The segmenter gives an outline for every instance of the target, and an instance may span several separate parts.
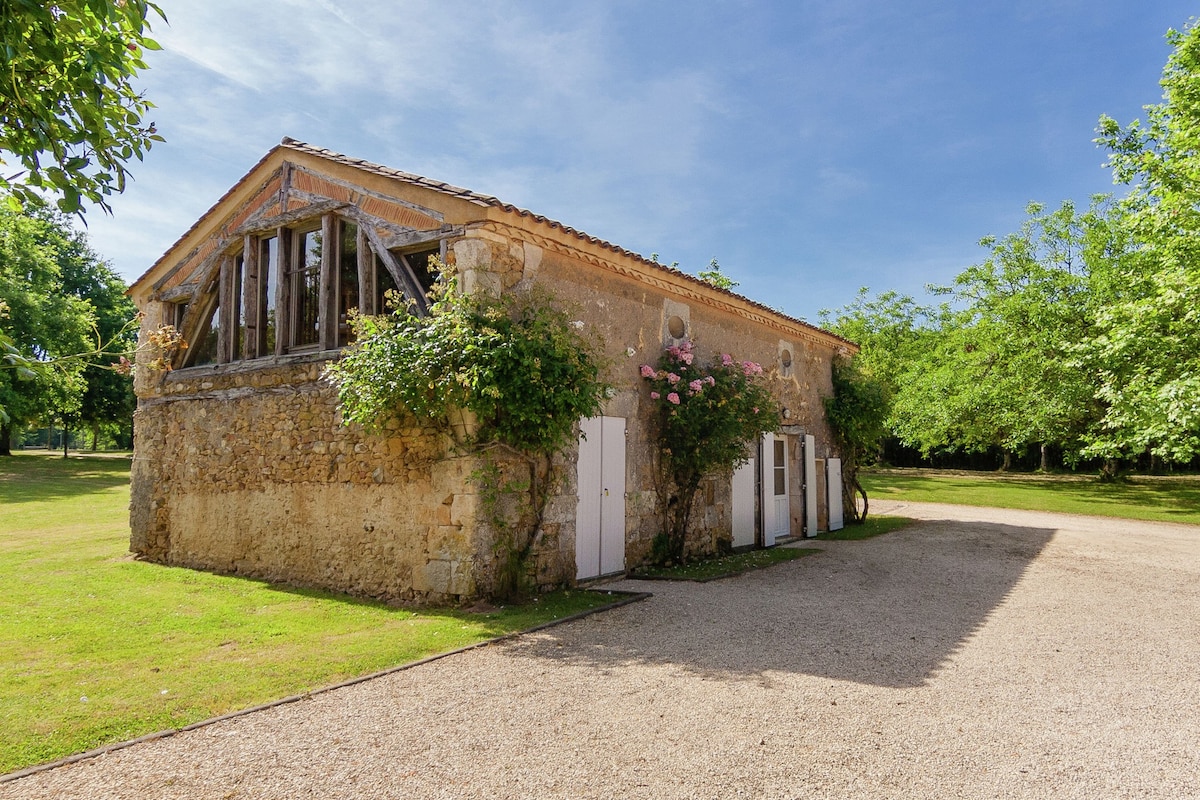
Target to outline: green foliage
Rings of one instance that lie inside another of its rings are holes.
[[[1083,348],[1086,361],[1099,377],[1098,395],[1107,407],[1101,429],[1087,453],[1116,459],[1148,451],[1169,461],[1188,461],[1200,454],[1200,29],[1194,23],[1182,31],[1169,31],[1167,40],[1175,47],[1162,74],[1163,103],[1148,107],[1146,123],[1136,121],[1123,129],[1108,116],[1101,119],[1098,142],[1108,149],[1115,179],[1133,187],[1124,205],[1128,226],[1140,250],[1114,283],[1112,296],[1098,314],[1096,336]]]
[[[400,308],[389,315],[359,318],[356,322],[357,339],[340,361],[330,365],[326,374],[336,383],[344,419],[372,428],[405,412],[449,432],[464,410],[474,416],[479,428],[468,444],[500,443],[526,454],[552,455],[574,441],[574,429],[580,418],[597,415],[605,388],[595,347],[566,313],[554,308],[545,294],[537,291],[499,299],[463,296],[457,289],[457,279],[450,274],[436,287],[430,314],[422,318]]]
[[[0,335],[6,340],[4,360],[0,367],[0,453],[7,453],[9,438],[14,427],[46,413],[55,405],[67,411],[67,399],[76,395],[82,366],[77,360],[55,361],[86,349],[89,331],[94,317],[89,305],[82,299],[65,294],[62,285],[60,233],[48,219],[16,213],[0,206],[0,305]]]
[[[761,366],[751,361],[736,362],[729,354],[722,354],[718,361],[704,366],[697,362],[690,342],[666,348],[656,367],[641,365],[641,376],[649,384],[651,400],[656,410],[655,424],[659,447],[659,502],[666,545],[661,548],[667,559],[678,562],[685,557],[685,544],[695,497],[703,478],[732,469],[748,460],[752,446],[763,434],[778,429],[780,410],[771,393],[760,383]]]
[[[1029,204],[1027,219],[1019,231],[1002,238],[987,237],[980,242],[989,252],[986,260],[961,272],[951,286],[933,288],[945,300],[938,309],[920,306],[910,299],[888,292],[873,300],[864,294],[830,321],[834,331],[860,343],[863,349],[856,360],[860,373],[880,383],[890,408],[887,431],[925,454],[950,451],[983,451],[994,447],[1013,452],[1037,444],[1060,447],[1068,459],[1076,459],[1094,436],[1103,412],[1095,370],[1081,355],[1080,343],[1088,341],[1130,262],[1133,251],[1120,210],[1106,198],[1097,198],[1087,212],[1079,213],[1069,201],[1049,213],[1039,204]]]
[[[886,423],[890,408],[886,388],[882,382],[863,372],[854,360],[839,358],[834,360],[832,367],[833,395],[824,401],[827,420],[842,458],[842,477],[844,518],[851,523],[863,523],[869,514],[869,499],[858,478],[859,468],[872,460],[886,431]],[[863,501],[861,511],[856,500],[860,495]]]
[[[859,345],[862,349],[855,359],[859,370],[881,384],[889,401],[895,396],[903,384],[910,365],[926,352],[935,338],[942,318],[949,312],[946,306],[938,308],[918,304],[912,297],[887,290],[872,298],[868,287],[861,287],[852,303],[837,311],[823,310],[818,314],[821,326]]]
[[[634,571],[633,578],[705,582],[730,577],[823,552],[815,548],[774,547],[724,555],[670,566],[651,566],[641,567]]]
[[[727,290],[731,290],[738,286],[739,282],[733,280],[721,271],[721,267],[715,257],[710,262],[708,269],[699,272],[698,277],[702,280],[720,289]]]
[[[41,208],[19,213],[0,208],[0,422],[5,423],[0,452],[5,452],[12,427],[39,419],[73,426],[87,422],[95,433],[101,425],[116,424],[129,428],[134,404],[131,379],[112,368],[122,355],[130,355],[136,346],[135,307],[125,294],[126,284],[91,250],[82,234],[74,231],[62,216]]]
[[[891,292],[872,300],[864,293],[837,316],[822,313],[825,326],[862,345],[859,368],[884,384],[892,401],[889,431],[924,454],[947,451],[1020,450],[1033,445],[1060,447],[1068,464],[1084,458],[1104,457],[1106,474],[1115,474],[1121,460],[1148,453],[1167,462],[1186,462],[1200,456],[1200,29],[1194,25],[1167,35],[1174,48],[1163,74],[1164,103],[1147,108],[1147,118],[1123,128],[1110,118],[1101,118],[1098,142],[1107,148],[1116,181],[1131,185],[1131,193],[1118,204],[1098,197],[1084,214],[1067,202],[1053,212],[1033,203],[1020,230],[1003,238],[987,237],[980,243],[990,252],[984,263],[968,268],[938,294],[949,299],[935,312]]]
[[[143,0],[4,0],[0,17],[0,40],[4,53],[4,74],[0,87],[0,153],[19,162],[22,173],[0,176],[0,191],[6,192],[10,210],[24,204],[41,205],[43,191],[59,195],[58,208],[67,213],[81,212],[83,199],[109,210],[105,197],[125,188],[128,161],[141,158],[154,142],[162,140],[153,126],[142,121],[153,105],[132,87],[138,71],[147,68],[142,51],[160,49],[148,35],[148,15],[152,12],[165,19],[158,7]]]

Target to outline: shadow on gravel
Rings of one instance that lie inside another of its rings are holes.
[[[549,637],[521,639],[511,645],[518,656],[587,665],[600,671],[617,670],[631,663],[672,664],[710,679],[768,679],[768,672],[800,673],[899,689],[923,685],[1005,599],[1054,534],[1050,529],[955,521],[924,521],[891,535],[865,541],[823,543],[824,553],[730,579],[704,584],[644,584],[655,596],[651,600],[547,632]]]

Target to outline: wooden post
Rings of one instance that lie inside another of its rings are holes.
[[[318,313],[319,345],[321,350],[332,350],[338,348],[338,294],[340,249],[340,239],[337,234],[337,220],[333,214],[325,214],[322,218],[321,235],[322,239],[319,307]]]
[[[243,307],[246,319],[246,328],[242,357],[250,359],[262,355],[263,329],[262,321],[265,313],[260,287],[258,241],[254,236],[246,235],[243,241]]]
[[[277,228],[278,258],[278,280],[275,288],[276,304],[276,355],[285,355],[291,342],[292,321],[290,268],[294,246],[292,233],[288,228]]]
[[[382,309],[376,308],[376,297],[375,274],[373,267],[373,254],[366,236],[360,223],[357,228],[356,244],[357,248],[357,262],[360,298],[359,309],[361,313],[369,315],[381,313]]]
[[[217,346],[216,363],[221,364],[230,361],[232,333],[232,327],[237,321],[233,318],[235,313],[232,299],[233,261],[232,257],[225,256],[221,258],[218,292],[218,303],[221,311],[217,336]]]

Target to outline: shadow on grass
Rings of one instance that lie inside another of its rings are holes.
[[[670,664],[711,679],[771,681],[772,672],[799,673],[886,687],[919,687],[929,680],[1002,604],[1054,534],[1050,529],[949,521],[923,521],[885,536],[865,541],[836,543],[820,555],[708,585],[653,584],[654,597],[628,611],[618,610],[580,625],[556,630],[552,636],[513,645],[527,658],[574,661],[598,670],[616,670],[632,663]]]
[[[61,455],[23,453],[0,458],[0,504],[41,502],[102,492],[112,488],[128,484],[130,475],[130,459],[126,457],[73,455],[65,460]]]

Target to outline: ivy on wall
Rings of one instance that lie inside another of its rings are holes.
[[[516,477],[487,461],[475,477],[481,489],[482,516],[498,533],[498,565],[493,595],[506,597],[521,593],[529,555],[539,532],[554,479],[552,458],[574,444],[579,419],[597,415],[607,387],[597,342],[541,289],[496,297],[460,293],[454,270],[438,264],[442,276],[431,293],[430,315],[417,317],[397,301],[391,314],[355,318],[356,339],[342,359],[327,366],[325,376],[335,384],[344,421],[377,430],[390,419],[407,415],[428,422],[452,436],[463,451],[483,455],[495,452],[514,456],[527,466],[527,475]],[[519,502],[506,501],[505,496],[522,495]]]

